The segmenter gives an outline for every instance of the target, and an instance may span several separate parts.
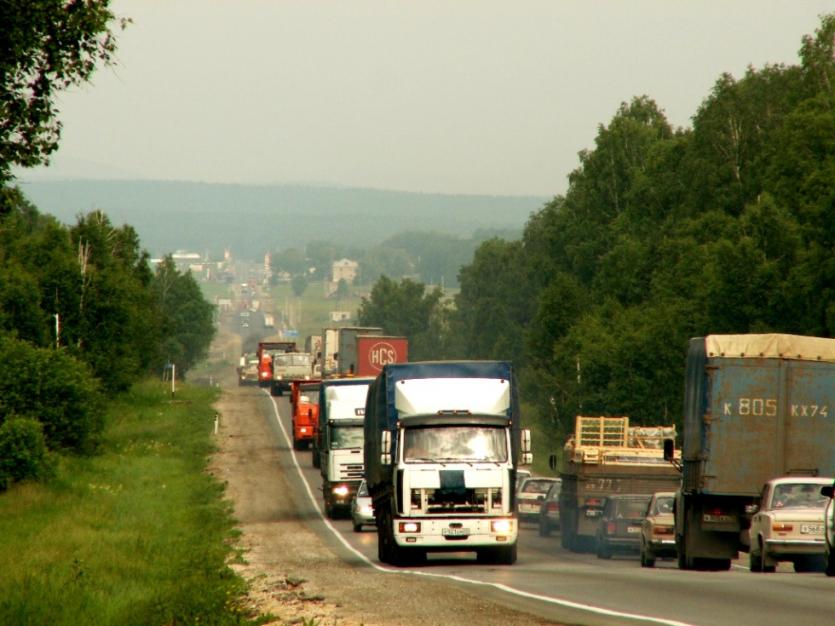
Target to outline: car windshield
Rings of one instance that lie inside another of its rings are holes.
[[[366,497],[370,494],[368,494],[367,484],[364,480],[360,485],[357,492],[357,496],[360,497]]]
[[[673,513],[673,508],[674,498],[670,496],[666,496],[662,497],[658,497],[655,502],[655,506],[652,514],[656,515],[663,514],[669,514]]]
[[[772,497],[771,508],[824,508],[828,499],[820,494],[821,485],[814,483],[786,483],[775,485]]]
[[[543,494],[548,492],[549,488],[553,485],[553,481],[549,481],[532,479],[533,480],[527,480],[523,485],[521,491],[523,493],[530,493]]]
[[[436,461],[472,461],[505,462],[507,458],[507,451],[505,430],[499,427],[471,426],[445,426],[441,427],[418,427],[406,429],[404,436],[404,458],[405,462]]]
[[[331,448],[335,449],[358,448],[362,448],[364,440],[364,430],[362,426],[339,426],[331,428]]]

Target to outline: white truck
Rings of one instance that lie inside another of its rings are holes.
[[[272,370],[271,395],[282,396],[285,391],[290,391],[292,381],[308,381],[312,379],[314,371],[312,354],[302,352],[286,352],[274,354],[272,361]]]
[[[332,518],[339,512],[345,513],[349,512],[351,500],[364,476],[363,442],[365,437],[363,431],[366,396],[371,378],[325,379],[320,386],[318,442],[317,446],[325,512],[327,517]]]
[[[366,480],[372,497],[378,532],[378,556],[381,562],[399,566],[422,562],[428,552],[475,551],[479,562],[513,564],[517,555],[518,522],[513,503],[517,466],[531,461],[529,432],[520,429],[517,393],[510,363],[489,361],[450,362],[387,364],[370,388],[366,407],[365,440]]]

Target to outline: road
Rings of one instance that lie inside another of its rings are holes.
[[[751,574],[743,561],[736,561],[729,572],[678,571],[673,561],[658,561],[654,569],[641,568],[636,557],[616,557],[609,561],[598,560],[594,555],[572,553],[561,548],[558,533],[550,537],[540,537],[534,524],[523,524],[520,534],[518,560],[514,566],[477,565],[471,555],[431,555],[427,564],[418,568],[404,570],[381,565],[377,559],[376,534],[372,526],[360,533],[354,533],[349,519],[327,520],[322,516],[319,472],[312,467],[310,452],[292,450],[287,438],[290,434],[289,404],[285,398],[273,398],[264,392],[258,406],[269,423],[289,482],[297,492],[295,499],[307,508],[298,514],[314,518],[317,530],[345,559],[355,563],[359,560],[378,570],[393,570],[423,577],[449,577],[474,594],[481,594],[510,608],[521,610],[550,620],[589,625],[608,624],[656,624],[712,626],[750,624],[782,626],[788,624],[831,625],[835,620],[835,581],[820,573],[798,574],[782,566],[776,574]]]

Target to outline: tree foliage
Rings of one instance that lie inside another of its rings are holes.
[[[680,423],[684,360],[688,337],[714,333],[783,332],[831,337],[835,331],[835,112],[833,97],[835,14],[822,17],[820,30],[802,40],[799,66],[750,67],[741,79],[722,74],[694,116],[692,129],[672,129],[658,106],[646,95],[621,105],[608,125],[600,125],[593,150],[581,152],[579,167],[571,173],[566,196],[555,198],[530,218],[520,241],[493,240],[483,243],[460,273],[461,290],[450,318],[446,344],[468,358],[511,358],[521,369],[524,395],[568,430],[576,413],[627,414],[637,423]]]
[[[110,63],[115,51],[114,25],[124,27],[126,20],[117,21],[109,8],[110,0],[4,0],[2,4],[2,27],[0,31],[0,111],[0,186],[11,178],[10,170],[13,165],[28,167],[42,163],[57,148],[62,126],[57,118],[56,94],[66,88],[89,80],[98,63]]]

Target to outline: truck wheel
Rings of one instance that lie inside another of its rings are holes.
[[[830,577],[835,576],[835,553],[831,549],[828,554],[826,559],[825,574]]]
[[[353,531],[356,532],[361,532],[362,530],[362,524],[353,523]]]
[[[497,549],[497,554],[496,563],[503,565],[513,565],[517,559],[517,543],[512,544],[514,545],[502,547]]]

